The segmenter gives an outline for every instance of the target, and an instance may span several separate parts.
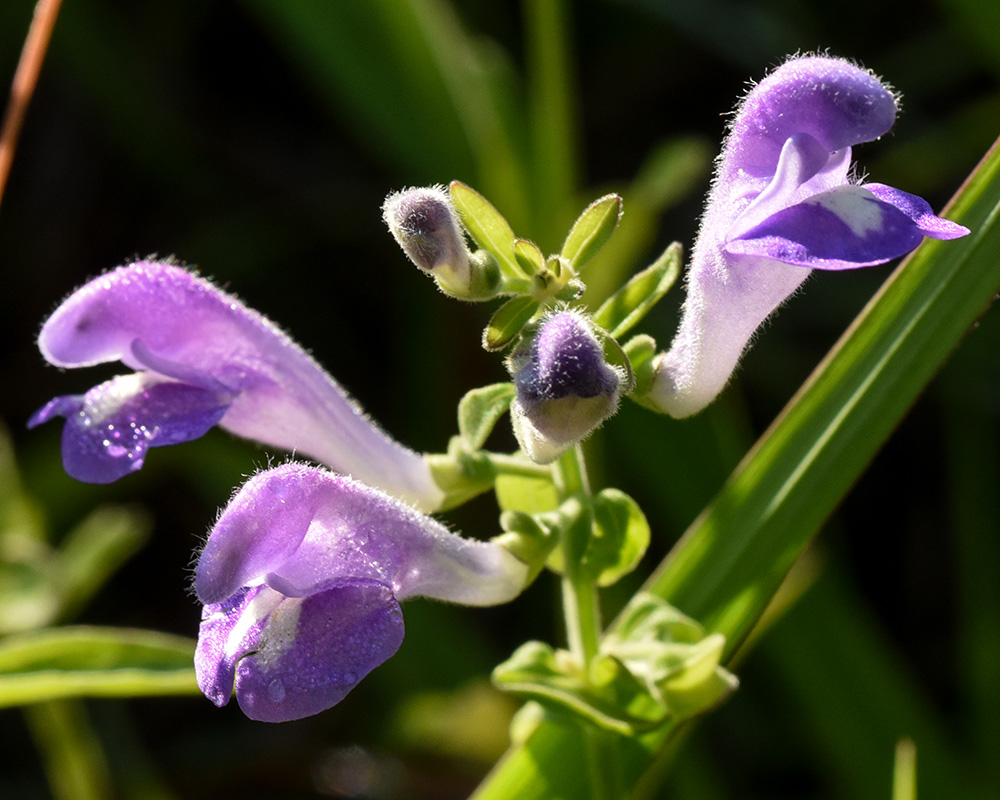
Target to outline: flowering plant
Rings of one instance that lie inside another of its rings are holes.
[[[668,292],[683,266],[678,244],[606,297],[592,297],[586,287],[623,215],[623,198],[607,194],[585,208],[551,256],[521,237],[491,203],[465,183],[395,191],[382,206],[383,219],[406,255],[448,298],[497,304],[482,333],[483,349],[502,355],[510,380],[472,389],[460,400],[456,435],[440,452],[420,453],[398,442],[367,416],[342,385],[275,324],[179,262],[152,258],[133,262],[94,279],[69,296],[46,321],[37,342],[46,361],[63,369],[119,362],[128,370],[81,394],[59,396],[42,406],[29,420],[32,427],[63,417],[62,456],[67,473],[83,482],[108,483],[127,478],[158,456],[150,450],[200,439],[216,427],[291,455],[248,478],[221,512],[197,557],[193,589],[203,611],[193,663],[198,689],[218,707],[233,698],[250,719],[282,723],[327,711],[397,652],[403,642],[403,602],[418,597],[468,606],[507,604],[547,572],[556,577],[562,602],[565,641],[524,643],[492,671],[493,686],[530,702],[513,722],[514,752],[543,753],[547,741],[581,747],[594,766],[587,778],[594,796],[619,796],[683,723],[718,706],[738,687],[732,658],[760,617],[804,542],[777,555],[754,583],[736,568],[724,603],[710,582],[695,586],[702,552],[718,552],[710,522],[744,510],[748,532],[766,515],[753,485],[712,507],[673,560],[627,602],[611,625],[603,622],[601,595],[635,571],[658,533],[635,499],[616,488],[593,488],[585,459],[588,438],[631,402],[681,418],[700,412],[723,391],[755,332],[814,270],[834,271],[885,264],[931,239],[962,239],[975,229],[936,215],[921,197],[857,178],[851,148],[885,135],[895,120],[898,98],[881,80],[850,62],[826,56],[799,56],[778,67],[747,94],[733,117],[687,270],[682,322],[668,348],[636,329]],[[499,530],[453,532],[434,516],[492,491],[500,508]],[[787,496],[821,449],[816,441],[772,498]],[[489,449],[508,413],[515,452]]]

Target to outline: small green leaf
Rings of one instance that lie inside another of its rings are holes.
[[[79,626],[53,628],[10,636],[0,642],[0,708],[66,697],[124,697],[158,695],[198,694],[193,668],[194,640],[146,630]]]
[[[532,276],[541,272],[545,266],[545,259],[540,249],[533,242],[523,239],[517,239],[514,243],[514,253],[518,264],[527,276]]]
[[[563,245],[561,254],[577,271],[595,255],[611,236],[618,224],[622,214],[622,199],[618,195],[609,194],[593,202],[584,210],[571,229]]]
[[[676,242],[671,244],[653,264],[635,275],[622,287],[604,302],[594,314],[594,321],[610,333],[612,337],[619,338],[641,320],[669,290],[674,284],[681,271],[682,259],[682,246]]]
[[[664,722],[670,715],[669,710],[651,698],[640,683],[616,660],[609,658],[597,658],[588,675],[567,651],[555,650],[545,643],[530,641],[522,645],[507,661],[495,667],[492,677],[494,684],[500,689],[533,699],[554,712],[579,717],[601,728],[629,737]]]
[[[559,497],[552,480],[548,478],[539,478],[516,475],[501,475],[496,478],[495,488],[498,504],[503,511],[522,511],[529,514],[541,514],[556,510],[559,505]]]
[[[652,697],[670,709],[671,713],[683,719],[705,712],[716,705],[738,687],[738,679],[720,665],[727,640],[719,633],[706,636],[701,626],[672,607],[663,599],[649,593],[639,592],[622,613],[621,624],[601,643],[601,653],[620,661],[636,679],[643,683]]]
[[[641,398],[649,392],[654,378],[654,358],[657,353],[657,343],[652,337],[646,334],[640,334],[631,338],[622,348],[630,365],[635,383],[631,391],[632,397],[638,402],[643,403]]]
[[[527,583],[531,583],[546,565],[546,560],[558,543],[558,538],[551,527],[542,524],[538,518],[525,512],[508,510],[501,514],[500,520],[504,533],[490,540],[508,549],[520,560],[529,566],[529,575]]]
[[[506,220],[488,200],[469,186],[459,181],[452,181],[449,188],[452,200],[464,226],[476,243],[496,258],[502,270],[522,278],[521,270],[514,256],[515,236],[511,227]]]
[[[515,339],[524,327],[532,318],[539,307],[539,302],[529,296],[516,296],[504,303],[493,315],[483,333],[482,344],[486,350],[493,351],[502,349]]]
[[[602,491],[594,498],[594,519],[593,532],[583,559],[584,566],[600,586],[609,586],[634,569],[644,554],[650,542],[650,528],[643,512],[632,498],[617,489],[610,488]]]
[[[474,389],[468,392],[460,401],[458,407],[458,429],[470,450],[478,450],[482,448],[500,418],[508,409],[515,392],[514,385],[508,381]]]

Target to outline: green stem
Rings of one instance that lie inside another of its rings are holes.
[[[555,474],[556,486],[562,501],[576,501],[580,506],[577,520],[563,530],[561,545],[564,553],[565,571],[562,581],[563,606],[569,648],[585,667],[597,653],[601,626],[594,580],[584,573],[581,563],[593,523],[592,497],[581,448],[577,446],[560,457],[556,465]]]
[[[522,456],[482,451],[482,455],[486,458],[496,475],[504,475],[534,478],[551,478],[551,469],[527,460]]]
[[[582,561],[593,524],[593,500],[581,447],[577,447],[563,455],[555,465],[554,474],[557,489],[563,502],[575,501],[581,505],[576,521],[562,531],[562,541],[565,569],[561,584],[564,616],[569,649],[586,671],[598,652],[602,628],[595,580],[582,568]],[[593,800],[613,800],[621,797],[616,742],[612,733],[585,725],[582,731],[590,768],[590,795]]]

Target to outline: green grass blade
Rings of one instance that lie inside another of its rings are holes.
[[[0,708],[66,697],[124,697],[158,695],[197,694],[193,665],[194,641],[151,631],[81,626],[68,626],[9,636],[0,643]]]
[[[972,228],[971,236],[949,243],[927,242],[902,263],[746,458],[646,586],[703,623],[709,631],[725,633],[730,653],[746,638],[794,561],[976,319],[991,302],[1000,286],[1000,224],[1000,150],[995,145],[960,191],[947,216]],[[563,797],[586,797],[586,787],[577,766],[583,755],[578,743],[543,724],[523,745],[515,748],[480,788],[477,798],[542,798],[546,786],[559,785]],[[622,767],[630,780],[637,780],[650,763],[643,757],[628,757]],[[644,741],[652,756],[673,732],[666,727]],[[544,744],[545,761],[523,757]],[[514,785],[520,787],[517,796],[507,792]]]

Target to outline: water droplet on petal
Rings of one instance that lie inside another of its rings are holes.
[[[284,685],[280,679],[274,679],[268,684],[267,691],[268,697],[271,702],[276,703],[282,702],[285,696],[286,692]]]

